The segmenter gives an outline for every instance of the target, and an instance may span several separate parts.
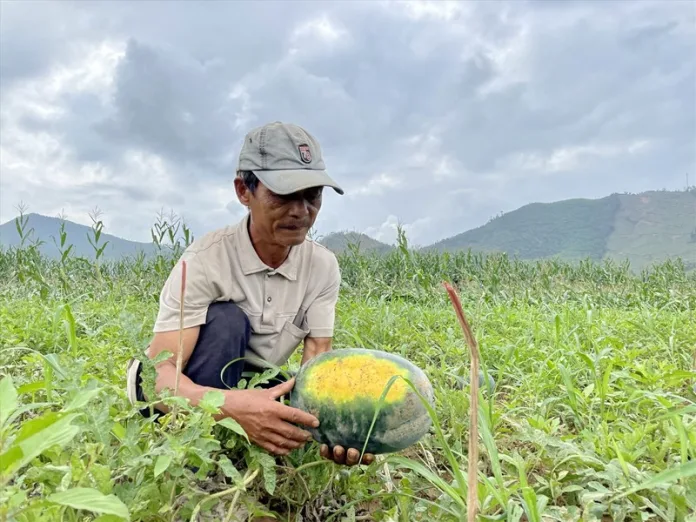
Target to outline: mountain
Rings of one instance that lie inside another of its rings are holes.
[[[44,242],[38,249],[45,255],[52,258],[60,258],[60,251],[56,243],[60,246],[60,231],[61,219],[31,213],[25,215],[26,223],[24,234],[33,229],[25,244],[37,239]],[[130,241],[102,232],[99,238],[98,247],[107,242],[101,259],[116,259],[126,256],[135,256],[141,251],[148,255],[155,252],[154,243],[146,243]],[[94,250],[88,239],[88,235],[94,243],[93,234],[91,227],[64,220],[66,237],[65,250],[71,244],[73,245],[70,255],[94,259],[95,255]],[[6,248],[19,245],[21,240],[15,221],[15,219],[0,225],[0,246]]]
[[[469,249],[488,252],[504,252],[522,259],[538,259],[556,256],[566,259],[589,257],[596,260],[601,260],[605,253],[606,238],[612,233],[614,217],[620,204],[618,196],[614,195],[597,200],[573,199],[551,203],[532,203],[493,219],[484,225],[438,242],[428,247],[427,250],[452,251]]]
[[[588,258],[598,261],[609,259],[620,261],[628,260],[634,269],[640,269],[654,263],[679,256],[689,267],[696,269],[696,187],[686,191],[653,191],[636,194],[614,194],[598,199],[571,199],[549,203],[532,203],[492,219],[486,224],[422,248],[421,251],[457,251],[470,249],[481,252],[504,252],[511,256],[529,260],[551,258],[573,261]],[[349,244],[356,244],[361,252],[374,252],[382,254],[392,251],[394,247],[357,232],[334,232],[318,240],[335,253],[344,252]],[[47,255],[58,258],[59,252],[51,236],[59,241],[60,219],[29,213],[27,229],[34,229],[33,237],[45,241],[40,248]],[[105,258],[113,259],[142,252],[149,254],[155,251],[155,244],[129,241],[109,234],[102,234],[100,242],[109,241],[103,254]],[[65,220],[67,242],[74,245],[72,254],[92,258],[95,252],[86,237],[92,234],[91,228]],[[19,237],[13,220],[0,225],[0,246],[5,247],[19,244]]]
[[[696,188],[685,191],[653,191],[636,194],[615,194],[599,199],[572,199],[550,203],[532,203],[493,219],[484,225],[430,245],[426,250],[453,251],[469,249],[487,252],[504,252],[522,259],[540,259],[554,257],[570,261],[586,258],[595,260],[612,259],[618,261],[628,260],[635,269],[640,269],[652,263],[678,257],[691,266],[696,266]]]
[[[320,239],[319,242],[335,253],[340,253],[346,251],[349,244],[356,245],[361,252],[374,252],[381,254],[391,251],[394,247],[374,239],[364,234],[355,232],[334,232]]]

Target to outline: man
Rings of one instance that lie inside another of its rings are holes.
[[[301,427],[317,426],[320,420],[305,412],[285,405],[276,399],[292,391],[294,378],[268,389],[233,390],[244,371],[262,372],[266,362],[280,367],[303,341],[302,365],[318,354],[331,349],[336,305],[341,278],[336,257],[327,249],[306,237],[321,207],[323,187],[331,187],[341,195],[344,190],[327,174],[319,144],[313,136],[297,125],[275,122],[252,130],[246,136],[241,150],[234,184],[238,199],[250,211],[239,223],[212,232],[193,242],[173,269],[161,292],[159,311],[147,354],[151,359],[164,350],[175,355],[158,366],[155,390],[174,389],[179,341],[181,260],[187,263],[185,295],[183,343],[183,368],[179,383],[179,394],[196,404],[209,389],[222,389],[226,397],[221,414],[235,419],[245,430],[251,441],[276,455],[284,455],[310,441],[310,433]],[[320,455],[341,464],[356,465],[360,449],[321,446]],[[128,371],[128,391],[131,402],[146,400],[142,391],[139,361],[132,361]],[[368,464],[375,457],[365,454],[363,462]],[[228,364],[242,357],[252,360]],[[158,411],[166,411],[166,406],[158,405]]]

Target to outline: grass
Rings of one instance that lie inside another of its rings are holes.
[[[212,420],[222,397],[210,393],[199,407],[164,396],[178,411],[160,424],[144,419],[125,397],[125,362],[146,348],[158,304],[159,290],[182,249],[192,239],[188,234],[173,245],[161,243],[159,256],[113,262],[66,255],[55,261],[41,257],[30,237],[18,247],[0,254],[0,521],[112,521],[247,520],[238,512],[290,521],[376,521],[466,520],[468,494],[475,487],[481,520],[530,521],[693,521],[696,508],[696,276],[675,259],[636,273],[616,263],[520,262],[502,255],[440,254],[411,251],[402,233],[399,246],[386,256],[364,255],[351,248],[339,256],[344,280],[337,311],[336,348],[359,346],[402,354],[427,371],[436,391],[432,431],[412,448],[359,468],[345,468],[320,459],[315,443],[277,460],[249,443],[237,423]],[[475,485],[467,477],[469,446],[469,395],[456,378],[468,377],[469,351],[443,281],[455,285],[478,345],[481,370],[495,378],[495,388],[481,387],[478,403],[479,463]],[[99,221],[93,226],[95,251],[99,253]],[[60,236],[58,243],[67,251],[71,238]],[[294,370],[301,359],[298,352],[288,364]]]

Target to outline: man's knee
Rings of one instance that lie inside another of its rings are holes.
[[[184,374],[197,384],[217,388],[234,387],[240,378],[244,361],[232,362],[245,356],[245,352],[250,338],[251,328],[249,319],[239,306],[232,302],[216,302],[209,305],[205,324],[201,326],[197,342],[184,370]],[[225,368],[224,375],[220,372]]]
[[[213,334],[213,337],[218,338],[232,339],[241,337],[248,338],[250,333],[250,323],[248,318],[244,311],[236,304],[230,301],[224,301],[220,302],[210,303],[207,313],[205,328],[208,334]]]

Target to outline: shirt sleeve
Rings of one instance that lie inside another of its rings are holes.
[[[178,330],[180,326],[180,314],[182,271],[182,262],[186,260],[186,282],[184,300],[184,319],[183,323],[184,329],[204,324],[206,320],[208,307],[215,299],[213,288],[209,283],[203,259],[196,252],[186,251],[173,268],[164,285],[160,294],[158,314],[153,328],[153,332],[160,332]]]
[[[338,262],[335,256],[331,256],[331,262],[329,266],[328,273],[324,287],[320,291],[315,299],[309,306],[306,313],[307,326],[309,329],[308,337],[332,337],[334,332],[335,312],[341,281],[341,276]]]

